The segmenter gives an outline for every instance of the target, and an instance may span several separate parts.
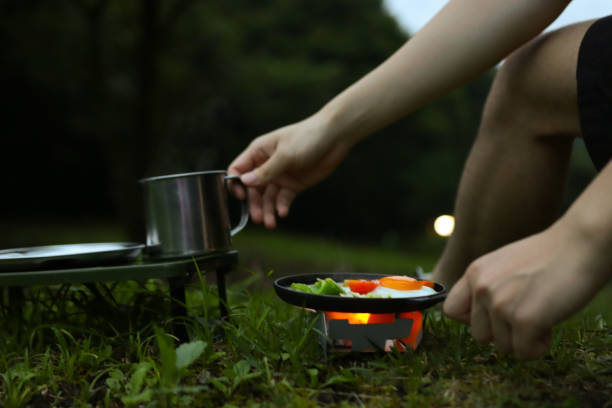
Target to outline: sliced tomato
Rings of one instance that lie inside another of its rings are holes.
[[[361,294],[366,294],[376,289],[379,285],[377,281],[365,280],[345,280],[345,285],[349,287],[351,291]]]
[[[381,286],[393,289],[400,290],[416,290],[422,288],[423,284],[415,279],[407,276],[385,276],[387,277],[380,278],[379,282]]]

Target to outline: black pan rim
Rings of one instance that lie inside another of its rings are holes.
[[[291,283],[295,282],[309,284],[314,283],[317,278],[331,278],[337,281],[341,281],[345,279],[376,279],[386,276],[393,276],[393,274],[355,273],[317,273],[290,275],[279,278],[274,281],[274,288],[278,296],[284,301],[295,306],[322,311],[329,311],[359,313],[391,313],[424,310],[446,299],[446,288],[441,283],[434,283],[434,289],[438,292],[434,295],[406,298],[353,298],[330,295],[319,295],[296,291],[290,288]]]

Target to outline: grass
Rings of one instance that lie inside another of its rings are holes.
[[[555,329],[551,354],[535,362],[522,362],[497,353],[494,347],[473,343],[467,327],[446,319],[437,308],[429,309],[423,341],[417,351],[404,353],[332,354],[325,360],[313,328],[315,315],[283,303],[269,289],[275,276],[313,267],[322,270],[411,270],[418,264],[430,265],[433,258],[331,242],[312,242],[305,237],[257,233],[236,241],[244,271],[229,287],[230,320],[220,319],[213,279],[196,280],[188,294],[190,317],[184,320],[193,340],[181,346],[171,334],[172,320],[167,312],[172,301],[161,281],[129,282],[116,285],[111,297],[96,298],[84,287],[31,288],[20,310],[11,309],[4,298],[0,321],[0,407],[50,406],[137,407],[227,406],[280,407],[350,406],[387,407],[405,406],[596,407],[610,405],[612,398],[612,339],[610,297],[612,290],[609,286],[583,311]],[[269,266],[277,266],[269,277]]]

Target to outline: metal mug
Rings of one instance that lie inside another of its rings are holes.
[[[232,250],[231,237],[244,228],[248,221],[248,204],[246,200],[241,201],[241,217],[237,225],[232,228],[230,224],[227,196],[227,185],[230,180],[240,182],[239,176],[228,176],[225,171],[206,171],[159,176],[139,180],[144,188],[145,218],[146,226],[146,254],[152,258],[163,259],[181,258],[211,253]]]

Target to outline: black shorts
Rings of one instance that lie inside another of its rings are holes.
[[[589,154],[596,168],[600,170],[612,159],[612,15],[598,20],[592,24],[585,34],[579,49],[577,72],[577,95],[582,135]]]

